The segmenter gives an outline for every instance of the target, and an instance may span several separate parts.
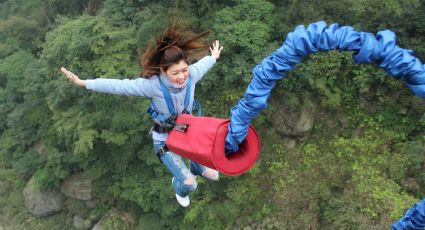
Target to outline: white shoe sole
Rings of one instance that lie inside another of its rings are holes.
[[[190,202],[190,200],[188,196],[184,197],[179,196],[176,192],[176,198],[178,202],[181,206],[186,208],[187,207],[189,206]]]
[[[190,202],[189,196],[183,197],[182,197],[176,193],[175,194],[176,198],[178,202],[181,206],[186,208],[187,207],[189,206]],[[172,179],[172,185],[174,181],[174,176]]]

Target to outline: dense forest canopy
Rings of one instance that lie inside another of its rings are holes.
[[[406,209],[425,196],[425,101],[413,95],[404,85],[373,65],[358,65],[353,62],[352,53],[333,51],[310,56],[274,88],[268,107],[253,121],[261,140],[260,159],[248,173],[237,177],[222,176],[219,182],[212,184],[200,179],[190,207],[184,210],[175,202],[168,173],[153,153],[152,140],[148,133],[153,122],[145,111],[151,102],[143,98],[114,96],[91,92],[72,86],[60,72],[60,67],[65,66],[83,78],[138,78],[141,70],[137,60],[149,40],[166,26],[171,15],[194,32],[210,30],[209,40],[219,39],[225,48],[218,62],[198,85],[196,97],[203,103],[204,115],[223,118],[229,118],[229,111],[243,94],[252,77],[251,69],[282,44],[287,34],[300,24],[308,25],[319,20],[353,26],[356,30],[374,33],[386,29],[395,31],[399,46],[413,50],[415,56],[425,62],[425,2],[420,0],[280,0],[177,0],[173,1],[133,0],[0,0],[0,228],[55,229],[90,228],[101,220],[105,229],[384,229],[403,215]],[[90,181],[90,194],[87,200],[65,196],[60,199],[60,212],[41,218],[34,216],[25,209],[25,197],[28,186],[34,183],[40,191],[65,191],[70,179],[77,176]],[[85,225],[77,225],[80,219]]]

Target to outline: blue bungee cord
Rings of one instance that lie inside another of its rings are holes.
[[[321,51],[337,50],[346,51],[354,51],[353,59],[357,63],[368,63],[375,62],[390,75],[399,80],[403,80],[408,88],[418,96],[425,99],[425,68],[421,61],[412,55],[412,51],[401,48],[396,45],[396,35],[390,30],[379,31],[376,36],[370,33],[354,31],[353,27],[347,26],[339,27],[338,24],[332,24],[328,26],[325,22],[321,21],[309,25],[307,29],[302,25],[296,27],[295,31],[289,33],[283,45],[272,54],[264,59],[261,64],[257,65],[253,70],[254,76],[247,89],[245,95],[231,111],[229,130],[226,140],[226,153],[236,152],[240,143],[245,139],[250,122],[261,110],[267,108],[267,100],[277,80],[283,79],[286,72],[294,69],[295,65],[300,63],[305,56]]]
[[[375,63],[387,73],[396,79],[404,81],[406,86],[416,95],[425,99],[425,67],[420,60],[412,55],[413,51],[401,48],[396,45],[396,35],[390,30],[379,31],[376,36],[370,33],[354,31],[353,27],[347,26],[340,27],[336,24],[328,25],[322,21],[310,24],[306,29],[303,25],[297,26],[293,32],[289,33],[283,45],[253,69],[253,78],[246,91],[245,95],[231,111],[229,131],[226,137],[226,153],[230,154],[238,150],[238,146],[246,137],[250,122],[261,110],[267,108],[267,100],[277,80],[283,79],[287,71],[293,70],[295,66],[301,62],[305,56],[322,51],[336,50],[347,51],[354,51],[353,58],[356,63]],[[392,229],[425,229],[425,200],[421,200],[406,212],[405,216],[392,225]]]

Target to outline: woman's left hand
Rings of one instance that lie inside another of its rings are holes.
[[[212,48],[210,46],[211,56],[212,56],[217,60],[220,56],[222,49],[223,51],[223,46],[220,47],[219,44],[219,40],[217,40],[213,43]]]

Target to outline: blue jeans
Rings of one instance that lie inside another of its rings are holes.
[[[168,150],[161,158],[162,163],[164,164],[174,177],[172,185],[174,189],[177,194],[183,197],[187,196],[188,194],[196,189],[197,185],[196,179],[195,175],[202,175],[207,169],[206,167],[197,163],[190,161],[190,169],[188,169],[182,157]],[[165,141],[152,140],[153,142],[155,153],[162,147],[165,145]],[[195,177],[194,184],[185,184],[184,181],[190,177]]]

